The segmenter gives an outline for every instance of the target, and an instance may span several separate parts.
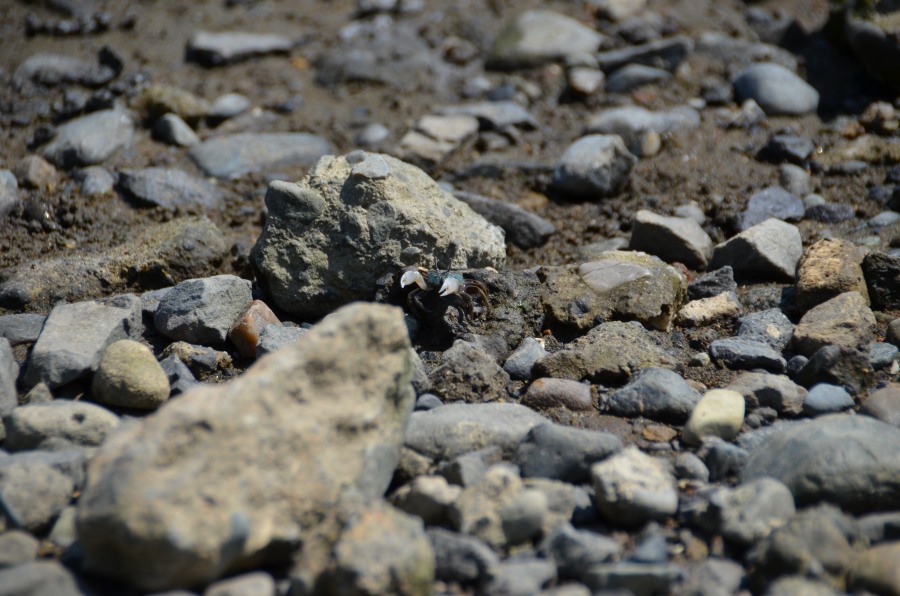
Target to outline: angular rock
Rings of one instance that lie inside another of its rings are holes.
[[[94,399],[102,403],[115,406],[140,409],[156,409],[168,400],[170,393],[170,387],[168,377],[149,348],[143,344],[133,340],[125,339],[112,343],[104,352],[92,381],[92,392]]]
[[[411,161],[419,160],[434,163],[440,162],[478,131],[479,124],[476,118],[472,116],[459,114],[439,116],[431,115],[424,116],[415,123],[414,128],[407,133],[400,141],[402,157]]]
[[[211,138],[191,148],[188,154],[201,170],[208,175],[219,178],[234,179],[251,172],[270,172],[296,169],[311,166],[322,156],[334,153],[332,145],[326,140],[313,134],[296,132],[242,133],[227,134]]]
[[[528,336],[520,345],[506,360],[503,365],[503,369],[509,374],[512,379],[521,380],[530,380],[532,377],[532,370],[535,363],[541,358],[547,355],[543,342]],[[0,325],[2,325],[2,318],[0,318]]]
[[[622,449],[622,440],[608,432],[574,428],[556,424],[540,424],[529,430],[516,449],[514,460],[524,478],[536,477],[553,479],[573,483],[584,483],[590,481],[590,469],[593,464],[606,458]]]
[[[439,113],[447,115],[463,115],[477,118],[482,129],[504,130],[514,126],[534,129],[538,127],[538,122],[524,107],[514,101],[486,101],[460,105],[443,107],[438,109]]]
[[[794,499],[789,489],[782,483],[772,478],[762,477],[744,483],[733,489],[724,489],[721,501],[721,534],[728,540],[744,548],[748,547],[769,535],[772,531],[788,522],[795,513]]]
[[[828,345],[818,350],[796,373],[795,380],[800,384],[806,387],[811,387],[817,383],[827,383],[842,386],[853,394],[859,394],[872,382],[872,370],[869,364],[868,354],[857,349],[836,345]]]
[[[802,318],[794,330],[791,345],[795,351],[810,358],[820,348],[830,345],[836,345],[853,349],[859,349],[875,340],[876,321],[874,315],[867,305],[864,297],[858,291],[849,291],[841,294],[809,310]]]
[[[259,358],[269,353],[296,342],[306,333],[307,329],[302,327],[292,327],[270,324],[262,328],[259,335],[259,341],[256,347],[255,357]]]
[[[785,314],[777,308],[748,313],[739,319],[738,337],[743,339],[764,342],[780,353],[786,348],[793,335],[794,326]]]
[[[16,451],[41,449],[46,450],[63,450],[79,447],[93,448],[102,445],[119,424],[119,418],[107,409],[88,402],[65,400],[60,399],[44,403],[29,404],[18,407],[3,420],[6,429],[5,450]]]
[[[173,340],[186,341],[190,343],[218,345],[224,342],[228,333],[237,322],[252,302],[250,282],[233,275],[220,275],[212,277],[182,281],[163,297],[154,315],[154,325],[159,332]]]
[[[645,368],[636,373],[628,384],[611,395],[606,404],[612,414],[627,417],[641,417],[680,424],[686,420],[701,397],[700,393],[690,385],[677,372],[660,368]]]
[[[390,503],[406,513],[420,517],[427,526],[444,525],[448,523],[448,517],[449,508],[459,496],[462,490],[460,486],[452,485],[442,476],[435,476],[426,475],[416,477],[409,483],[401,487],[391,496]]]
[[[881,310],[893,310],[900,309],[900,286],[895,282],[900,276],[900,257],[877,252],[872,252],[866,256],[863,262],[863,268],[867,285],[873,308]]]
[[[683,304],[685,292],[685,280],[682,274],[659,259],[640,252],[611,251],[603,253],[595,260],[581,264],[576,272],[567,268],[543,267],[536,271],[543,284],[542,293],[546,325],[562,327],[565,332],[581,334],[593,328],[600,322],[607,320],[639,321],[648,327],[662,331],[667,331],[674,317]]]
[[[195,212],[203,213],[222,209],[225,201],[223,191],[207,181],[175,168],[147,168],[139,170],[122,170],[119,174],[119,185],[126,196],[146,206],[158,206],[170,211]]]
[[[55,518],[68,504],[73,497],[74,487],[72,480],[45,462],[23,462],[9,456],[0,466],[0,491],[3,497],[3,513],[2,518],[7,527],[20,528],[35,534],[41,533],[50,527]]]
[[[620,136],[612,135],[595,134],[582,137],[567,148],[557,163],[553,172],[552,185],[560,192],[573,198],[594,200],[617,195],[627,183],[630,172],[637,159],[631,154]]]
[[[807,390],[792,382],[787,376],[753,372],[744,372],[724,388],[739,392],[744,398],[747,409],[752,410],[762,407],[771,408],[780,414],[792,416],[798,415],[802,410]]]
[[[620,525],[640,525],[651,520],[662,520],[674,514],[677,509],[677,493],[675,481],[667,462],[644,454],[632,445],[615,455],[592,466],[591,470],[595,491],[596,504],[601,513],[610,521]]]
[[[155,137],[169,144],[187,148],[195,146],[201,142],[199,137],[190,126],[180,117],[176,114],[170,112],[165,114],[156,121],[153,127],[153,133]]]
[[[218,66],[235,62],[261,55],[276,53],[287,53],[296,43],[291,39],[282,35],[241,32],[211,32],[199,31],[192,36],[187,45],[187,59],[208,66]]]
[[[500,565],[500,559],[493,549],[482,541],[472,536],[462,534],[441,528],[429,528],[426,533],[431,541],[435,554],[436,567],[435,572],[436,579],[444,581],[456,582],[465,586],[475,585],[484,582],[495,574],[496,570]]]
[[[142,590],[153,591],[207,583],[242,563],[272,561],[284,556],[271,546],[303,542],[311,576],[318,575],[312,543],[317,542],[327,553],[336,538],[328,520],[342,492],[351,489],[367,500],[383,495],[398,461],[403,434],[414,399],[410,380],[409,340],[399,309],[361,303],[340,310],[309,331],[309,339],[266,358],[231,384],[195,388],[153,415],[116,434],[91,461],[88,483],[79,501],[77,525],[86,570],[124,581]]]
[[[97,164],[106,160],[117,151],[131,145],[134,134],[134,123],[124,111],[115,109],[95,112],[69,121],[58,128],[53,139],[42,151],[43,156],[59,167],[68,168]]]
[[[406,446],[419,453],[434,459],[448,459],[464,453],[493,445],[498,447],[507,455],[512,455],[531,428],[549,421],[526,406],[510,403],[486,403],[482,404],[451,404],[430,410],[413,412],[406,433]]]
[[[692,269],[705,270],[713,250],[712,238],[693,220],[684,218],[661,216],[646,210],[639,210],[636,215],[628,249],[642,251],[655,255],[668,262],[680,262]]]
[[[725,266],[720,268],[698,276],[693,279],[687,286],[687,300],[692,301],[717,296],[723,293],[737,291],[737,285],[734,279],[734,273],[731,266]]]
[[[532,10],[521,14],[499,34],[488,55],[487,64],[489,68],[509,69],[535,66],[540,64],[593,54],[597,49],[604,38],[601,34],[576,20],[561,14],[547,10]]]
[[[484,266],[501,267],[506,256],[502,230],[486,222],[466,205],[455,199],[418,168],[385,155],[357,152],[344,157],[326,157],[319,162],[310,174],[298,183],[272,182],[266,196],[268,215],[265,227],[251,254],[251,258],[260,273],[259,280],[276,305],[290,313],[319,317],[340,304],[373,297],[376,281],[384,275],[397,272],[427,255],[436,259],[440,267],[456,270]],[[372,178],[370,173],[376,165],[382,173]]]
[[[675,319],[676,324],[686,327],[703,327],[736,319],[741,315],[743,308],[735,292],[725,292],[716,296],[696,300],[686,303],[678,312]]]
[[[115,291],[156,288],[173,285],[183,280],[215,273],[227,256],[230,245],[212,222],[205,217],[180,217],[162,224],[148,226],[132,240],[116,247],[108,254],[100,256],[60,257],[29,263],[5,270],[0,275],[0,304],[7,308],[22,308],[50,310],[56,302],[85,300]]]
[[[781,355],[767,344],[757,341],[735,337],[712,341],[709,346],[709,353],[713,360],[720,362],[733,369],[747,369],[762,368],[779,374],[786,370],[787,363]]]
[[[24,385],[29,388],[42,381],[52,388],[61,386],[85,376],[95,370],[106,347],[118,340],[137,336],[142,332],[140,299],[133,295],[123,295],[105,299],[57,306],[50,313],[28,359],[23,381]]]
[[[797,272],[797,303],[801,310],[805,311],[843,293],[856,291],[868,302],[868,294],[861,266],[863,254],[857,246],[845,240],[837,239],[823,239],[807,248],[800,261]]]
[[[752,99],[769,115],[800,115],[815,111],[818,107],[819,93],[805,81],[783,66],[773,63],[762,63],[753,65],[737,74],[733,81],[735,92],[739,100]]]
[[[735,278],[748,280],[767,279],[794,281],[796,268],[803,251],[799,230],[794,226],[776,219],[770,219],[738,234],[727,241],[715,247],[709,267],[715,269],[728,265],[733,268]]]
[[[334,547],[334,568],[323,582],[325,588],[335,594],[393,594],[414,596],[430,594],[433,587],[435,571],[435,554],[420,519],[407,515],[379,500],[353,514]]]
[[[757,158],[761,160],[784,165],[783,162],[788,162],[799,165],[805,165],[809,157],[815,149],[815,145],[809,138],[793,134],[780,133],[772,135],[768,141],[757,154]],[[809,189],[797,196],[804,196],[810,193]]]
[[[622,547],[616,540],[595,532],[575,529],[571,524],[566,523],[559,526],[541,542],[540,550],[555,562],[561,579],[581,580],[592,566],[609,561],[619,555]]]
[[[446,401],[484,402],[497,400],[505,391],[505,387],[509,380],[509,376],[490,355],[469,342],[457,339],[452,347],[444,352],[441,358],[441,364],[432,370],[429,376],[433,392]]]
[[[684,427],[682,434],[683,441],[689,445],[699,445],[704,437],[710,435],[722,438],[727,441],[733,440],[737,435],[743,423],[745,410],[745,404],[743,396],[736,391],[724,389],[714,389],[705,393],[697,403]]]
[[[798,505],[823,501],[835,504],[848,511],[876,511],[896,509],[900,501],[900,429],[868,417],[834,414],[821,417],[775,432],[761,445],[753,450],[741,476],[744,481],[765,476],[771,476],[781,481],[790,488]]]
[[[450,517],[453,527],[462,533],[472,535],[495,548],[506,545],[507,539],[504,532],[501,511],[504,507],[512,503],[525,489],[514,467],[507,464],[498,464],[491,467],[480,480],[465,489],[450,509]]]
[[[228,337],[235,345],[241,355],[250,358],[256,357],[260,340],[260,336],[263,328],[270,325],[281,326],[281,323],[273,311],[262,300],[253,300],[242,316],[228,332]]]
[[[567,379],[539,378],[530,385],[522,399],[521,403],[537,410],[561,407],[571,410],[577,411],[592,410],[592,400],[590,386],[576,381]]]
[[[17,179],[23,186],[51,192],[55,191],[59,183],[59,174],[55,167],[39,155],[32,154],[25,157],[15,165],[14,170]]]
[[[651,367],[673,367],[675,363],[673,358],[657,344],[656,338],[639,323],[610,322],[599,325],[585,335],[561,350],[550,354],[536,363],[534,369],[537,375],[598,382],[619,381],[626,380],[640,369]]]
[[[771,186],[751,196],[744,211],[739,216],[737,227],[739,232],[743,232],[771,218],[787,221],[797,221],[803,218],[805,211],[802,199],[777,186]]]

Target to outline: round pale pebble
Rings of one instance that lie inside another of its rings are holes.
[[[736,391],[725,389],[714,389],[706,393],[695,406],[682,432],[683,441],[689,445],[700,445],[704,436],[716,436],[728,441],[736,437],[742,425],[745,412],[745,402],[743,396]]]
[[[105,351],[92,381],[92,390],[96,401],[109,405],[141,409],[156,409],[168,400],[170,388],[167,376],[149,348],[137,341],[125,339],[113,343]]]

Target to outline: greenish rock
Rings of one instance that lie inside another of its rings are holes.
[[[594,327],[600,321],[637,321],[650,328],[662,331],[668,330],[674,317],[684,304],[686,293],[686,280],[682,274],[659,258],[641,252],[621,251],[610,251],[601,254],[597,259],[581,264],[578,268],[542,267],[537,273],[543,284],[542,300],[544,304],[546,325],[562,327],[565,331],[579,335]]]
[[[743,423],[745,408],[745,401],[743,395],[737,391],[726,389],[714,389],[705,393],[694,408],[683,430],[682,437],[686,445],[700,445],[704,436],[716,436],[728,441],[733,440],[737,435]]]
[[[141,343],[130,339],[125,339],[112,343],[104,352],[97,370],[93,377],[92,390],[96,400],[109,405],[142,409],[156,409],[168,400],[170,389],[168,377],[148,347]]]
[[[612,322],[599,325],[561,350],[550,354],[537,362],[534,368],[535,376],[555,377],[598,382],[622,382],[641,369],[650,367],[673,368],[676,360],[663,349],[661,339],[636,322]]]

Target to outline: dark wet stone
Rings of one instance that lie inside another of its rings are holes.
[[[735,291],[737,288],[732,267],[727,265],[713,271],[699,275],[690,282],[687,287],[687,300],[690,301],[713,297],[721,294],[727,292]]]
[[[691,39],[685,36],[677,36],[671,38],[656,40],[641,45],[627,47],[623,49],[611,50],[598,53],[596,56],[599,67],[605,72],[610,72],[629,64],[639,64],[661,68],[671,72],[675,70],[690,54],[693,50],[693,43]]]
[[[453,195],[470,206],[477,213],[481,215],[490,222],[503,228],[506,233],[506,241],[524,248],[532,248],[544,244],[550,236],[556,232],[555,226],[547,220],[514,204],[464,191],[455,191]]]
[[[851,220],[856,216],[855,209],[851,205],[840,203],[826,203],[824,204],[811,206],[806,208],[804,217],[810,219],[824,223],[838,223]]]
[[[756,193],[750,197],[746,208],[739,218],[738,231],[744,231],[771,218],[787,221],[796,221],[801,219],[805,212],[803,202],[800,198],[777,186],[771,186]]]
[[[859,394],[871,383],[872,373],[868,360],[868,354],[846,346],[828,345],[815,352],[796,374],[795,379],[797,383],[806,387],[811,387],[818,383],[828,383],[845,387],[853,394]]]
[[[900,282],[900,257],[892,256],[877,252],[872,252],[866,256],[862,264],[873,309],[890,310],[900,309]]]
[[[590,481],[590,469],[593,464],[608,457],[622,449],[622,440],[610,433],[594,430],[573,428],[556,424],[544,424],[532,428],[516,449],[515,461],[519,466],[523,477],[537,477],[554,479],[574,483],[583,483]]]
[[[810,139],[802,136],[782,133],[773,135],[766,144],[759,152],[757,157],[762,160],[777,164],[786,162],[798,165],[804,165],[807,159],[816,147]]]

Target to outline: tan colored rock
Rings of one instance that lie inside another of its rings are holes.
[[[798,307],[805,311],[842,293],[853,291],[859,292],[868,305],[869,299],[866,284],[861,265],[864,256],[860,248],[848,241],[839,239],[824,239],[810,246],[805,250],[798,267],[797,294]]]
[[[828,345],[836,345],[858,350],[876,339],[876,320],[863,295],[855,291],[850,291],[839,295],[809,310],[802,318],[794,330],[791,345],[796,352],[810,357],[819,349]]]
[[[170,393],[170,387],[167,375],[148,346],[133,340],[125,339],[114,342],[105,350],[92,382],[92,391],[96,400],[102,403],[115,406],[142,409],[156,409],[168,400]]]
[[[745,411],[745,404],[744,397],[736,391],[725,389],[715,389],[707,392],[696,405],[682,432],[683,442],[688,445],[700,445],[704,436],[716,436],[728,441],[733,440],[737,435],[743,423]]]
[[[261,330],[268,325],[273,324],[281,326],[281,322],[272,310],[262,300],[254,300],[240,319],[228,333],[228,337],[234,344],[241,355],[248,358],[255,358]]]
[[[742,306],[734,292],[724,292],[715,296],[694,300],[686,304],[681,308],[676,316],[675,323],[684,327],[703,327],[737,318],[742,314],[743,310]]]
[[[20,184],[27,187],[51,192],[55,190],[59,183],[59,175],[57,169],[49,162],[41,156],[35,154],[26,156],[15,165],[13,171]]]

